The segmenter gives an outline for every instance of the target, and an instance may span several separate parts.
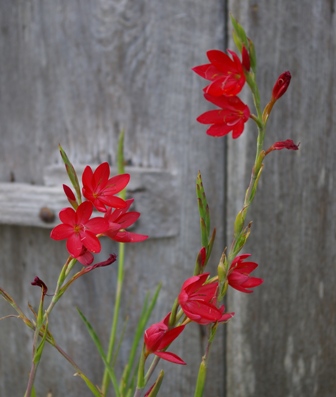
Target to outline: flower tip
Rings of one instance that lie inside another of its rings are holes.
[[[40,279],[36,276],[32,282],[31,283],[32,286],[37,286],[41,288],[42,290],[43,296],[47,294],[48,289],[45,283]]]
[[[275,101],[279,99],[280,97],[284,95],[287,90],[291,80],[291,73],[288,71],[284,71],[278,78],[273,88],[272,93],[272,100]]]

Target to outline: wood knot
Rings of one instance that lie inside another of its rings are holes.
[[[47,207],[43,207],[40,209],[39,216],[39,217],[43,222],[48,223],[53,223],[55,220],[55,214],[53,210]]]

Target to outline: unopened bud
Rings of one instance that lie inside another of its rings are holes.
[[[269,154],[271,151],[278,150],[286,149],[291,150],[298,150],[299,148],[300,143],[296,144],[290,139],[286,139],[288,140],[277,142],[275,142],[265,153],[265,155]]]
[[[40,287],[42,289],[42,293],[44,297],[47,293],[48,289],[45,283],[40,279],[36,276],[32,282],[31,281],[31,285]]]
[[[281,74],[278,78],[273,88],[272,95],[272,100],[275,101],[279,99],[287,90],[290,83],[291,77],[290,71],[286,71]]]

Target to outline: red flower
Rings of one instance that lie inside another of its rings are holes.
[[[90,166],[86,166],[82,176],[83,189],[82,190],[84,197],[92,203],[99,212],[106,212],[106,206],[117,208],[123,208],[127,205],[121,198],[114,196],[126,187],[130,179],[130,174],[125,174],[119,175],[109,178],[110,172],[109,163],[105,162],[96,167],[98,168],[93,172]]]
[[[185,365],[186,363],[179,357],[173,353],[164,351],[180,334],[184,329],[185,325],[174,327],[176,328],[169,329],[169,322],[170,312],[161,322],[152,325],[145,331],[144,336],[144,341],[146,348],[146,357],[151,353],[152,353],[163,359],[174,363],[179,364]]]
[[[203,124],[213,124],[207,129],[207,134],[216,137],[220,137],[226,135],[232,131],[233,140],[237,138],[243,133],[245,122],[250,118],[250,111],[247,105],[246,105],[236,96],[226,97],[228,96],[215,97],[205,93],[204,97],[210,102],[221,108],[222,109],[212,110],[208,111],[200,115],[197,119],[197,121]]]
[[[216,305],[217,301],[217,294],[218,282],[213,282],[206,284],[205,283],[210,273],[205,273],[201,275],[191,277],[184,282],[178,297],[178,301],[183,311],[188,318],[200,324],[207,324],[217,322],[223,322],[228,320],[233,317],[234,313],[224,313],[224,304],[219,309]]]
[[[229,285],[233,288],[239,291],[246,293],[252,293],[253,291],[249,289],[256,287],[263,283],[263,279],[254,277],[250,277],[250,273],[258,267],[258,264],[254,262],[242,262],[251,255],[249,254],[244,254],[236,257],[232,262],[229,270],[228,281]]]
[[[87,251],[96,253],[101,251],[101,247],[100,243],[96,235],[103,233],[108,229],[108,224],[107,220],[101,217],[98,217],[90,219],[93,209],[92,203],[85,201],[75,210],[69,207],[60,211],[59,215],[60,219],[63,223],[57,226],[52,230],[50,235],[52,239],[59,240],[68,239],[66,244],[68,252],[75,258],[79,258],[83,256],[87,258],[85,255]]]
[[[121,209],[115,209],[113,212],[110,207],[105,214],[104,217],[109,223],[109,229],[104,234],[114,240],[120,242],[140,242],[146,240],[148,236],[127,231],[125,229],[130,226],[134,224],[139,217],[141,213],[135,211],[127,212],[135,199],[127,199],[126,202],[126,207]]]
[[[272,93],[272,101],[275,101],[279,99],[287,90],[290,83],[291,77],[291,72],[287,71],[281,74],[278,78],[273,88]]]
[[[208,86],[204,88],[205,93],[215,96],[222,96],[220,95],[232,96],[237,95],[242,89],[246,80],[244,75],[243,66],[236,53],[232,51],[228,50],[233,59],[223,52],[218,50],[211,50],[206,53],[211,64],[200,65],[191,69],[205,79],[212,81]]]

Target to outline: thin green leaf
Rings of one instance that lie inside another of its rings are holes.
[[[248,47],[248,41],[247,36],[244,29],[243,28],[235,19],[232,15],[231,13],[230,16],[231,22],[234,28],[235,32],[237,36],[243,44],[244,44],[247,49]]]
[[[33,359],[33,363],[37,366],[40,361],[44,347],[47,336],[48,326],[48,320],[46,320],[45,328],[44,331],[41,342],[39,344],[35,352]]]
[[[120,133],[118,141],[117,161],[117,164],[118,174],[124,174],[125,172],[125,168],[124,149],[124,131],[123,129]],[[120,197],[125,200],[126,198],[126,188],[119,193]]]
[[[95,385],[82,373],[76,373],[75,376],[78,376],[83,379],[83,380],[86,384],[88,388],[92,393],[95,397],[103,397],[102,393],[101,393]]]
[[[238,254],[245,244],[250,234],[251,230],[252,222],[250,222],[242,231],[238,237],[235,242],[233,251],[231,255],[230,256],[230,260],[231,260]]]
[[[207,368],[206,363],[203,359],[200,365],[197,379],[196,388],[195,392],[194,397],[202,397],[204,389],[206,376]]]
[[[156,289],[153,296],[148,305],[149,294],[146,294],[145,300],[143,306],[139,319],[135,333],[129,357],[128,362],[124,370],[122,377],[121,385],[122,395],[130,386],[130,378],[131,372],[135,377],[137,369],[134,365],[136,354],[139,347],[139,343],[143,336],[144,331],[150,316],[156,304],[159,294],[161,288],[161,284],[159,284]]]
[[[216,235],[216,229],[214,228],[210,239],[208,244],[207,251],[206,249],[207,254],[205,264],[206,265],[210,257],[212,250]]]
[[[248,38],[249,48],[250,63],[251,69],[255,72],[256,72],[257,64],[257,62],[255,48],[254,44],[252,40]]]
[[[120,394],[117,379],[113,369],[109,364],[106,359],[106,357],[101,343],[98,337],[98,336],[92,326],[86,318],[79,308],[77,308],[77,310],[89,333],[89,334],[95,345],[97,350],[105,365],[105,367],[109,375],[114,388],[114,390],[116,397],[120,397]]]
[[[252,202],[256,193],[259,180],[263,169],[263,165],[262,164],[257,175],[251,191],[249,199],[249,205]]]
[[[35,387],[33,386],[32,388],[31,397],[37,397]]]
[[[202,246],[207,247],[209,242],[208,243],[210,231],[210,220],[209,207],[207,202],[206,195],[204,189],[200,172],[199,171],[196,180],[196,191],[199,213],[200,217],[201,231],[201,238]]]
[[[148,396],[149,397],[155,397],[157,396],[161,386],[163,379],[164,375],[164,371],[162,370],[161,370],[155,382],[153,387]]]

